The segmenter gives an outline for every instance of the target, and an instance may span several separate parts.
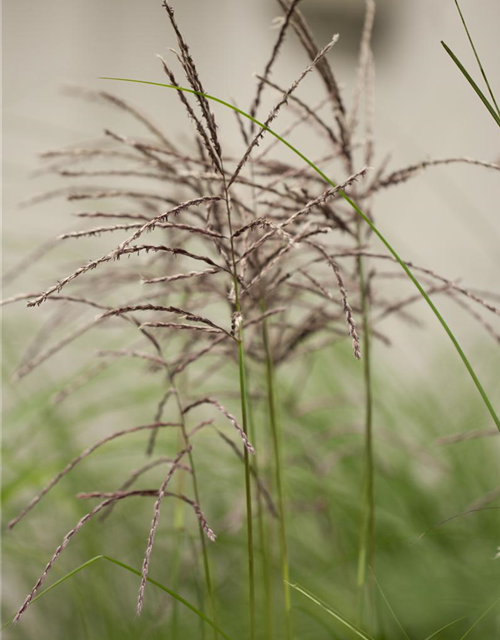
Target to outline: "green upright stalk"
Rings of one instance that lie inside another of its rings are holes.
[[[189,440],[186,427],[183,407],[177,387],[174,379],[169,368],[167,366],[168,377],[175,397],[179,413],[181,426],[181,433],[183,445],[188,451],[188,458],[191,471],[194,498],[196,503],[200,506],[200,497],[196,472],[193,454],[189,444]],[[198,523],[206,585],[207,589],[212,620],[216,623],[216,609],[215,596],[208,555],[206,536],[200,523]],[[214,640],[218,640],[219,636],[217,629],[213,625]]]
[[[212,619],[216,622],[217,618],[215,596],[208,555],[207,547],[207,543],[204,531],[201,526],[199,526],[202,551],[203,564],[210,605]],[[198,505],[200,504],[199,497],[199,493],[197,481],[193,465],[193,458],[191,450],[189,456],[190,465],[193,471],[193,483],[195,499]],[[217,640],[219,636],[217,631],[214,627],[214,639]]]
[[[253,540],[252,505],[250,468],[249,453],[245,446],[244,451],[245,477],[245,487],[247,518],[247,537],[248,555],[250,610],[250,634],[251,640],[255,640],[255,590],[254,567]],[[247,404],[248,400],[247,395],[245,367],[243,343],[243,333],[240,326],[239,333],[238,355],[239,367],[240,391],[243,428],[245,434],[248,434]],[[239,309],[239,303],[236,308]]]
[[[261,492],[257,490],[257,515],[261,554],[262,565],[263,591],[263,609],[265,612],[265,625],[268,638],[274,638],[273,627],[273,604],[272,581],[270,566],[270,560],[268,538],[266,530],[264,508]],[[258,443],[251,402],[248,404],[248,411],[251,441],[256,449],[258,447]],[[255,456],[254,463],[255,478],[258,481],[261,476],[257,456]]]
[[[452,331],[420,283],[409,268],[389,242],[369,218],[343,190],[339,190],[339,194],[371,229],[388,250],[418,290],[448,335],[475,385],[498,430],[500,431],[500,420],[473,368]],[[307,164],[333,188],[337,188],[334,182],[311,160],[285,139],[265,124],[237,107],[217,97],[187,88],[169,84],[125,78],[101,77],[101,79],[139,83],[167,88],[202,96],[236,112],[253,122],[269,133],[287,147]]]
[[[288,640],[292,639],[292,622],[288,556],[286,531],[285,512],[281,463],[281,456],[280,437],[276,405],[275,386],[274,365],[268,331],[267,319],[264,319],[262,324],[266,363],[267,395],[272,436],[274,461],[278,499],[279,525],[280,549],[282,577],[285,606],[285,636]],[[261,305],[263,314],[265,311],[265,304],[262,299]]]
[[[264,587],[263,591],[264,595],[264,608],[266,612],[266,627],[268,638],[273,638],[273,602],[272,571],[270,567],[270,561],[272,561],[272,545],[268,545],[268,539],[266,535],[264,515],[261,492],[257,490],[257,506],[259,534],[261,547],[262,568]],[[254,447],[257,447],[257,439],[256,431],[254,427],[253,414],[251,403],[248,407],[250,426]],[[255,187],[253,185],[251,189],[252,197],[252,204],[254,215],[257,216],[258,206]],[[254,468],[256,481],[258,482],[260,477],[259,472],[258,457],[255,455]],[[252,184],[255,182],[255,176],[253,164],[251,164],[250,168]]]
[[[180,534],[184,531],[184,504],[180,501],[176,501],[174,508],[174,527],[176,544],[173,561],[173,582],[172,587],[176,592],[178,590],[181,562],[181,550],[183,539]],[[172,622],[172,640],[177,640],[178,634],[178,603],[175,599],[173,603]],[[184,475],[179,473],[177,481],[177,491],[180,495],[184,493],[183,489]],[[182,446],[182,434],[179,432],[179,450]]]
[[[244,343],[243,338],[243,328],[241,318],[241,310],[235,251],[228,189],[224,170],[222,168],[222,176],[229,228],[235,304],[235,313],[240,317],[237,324],[238,358],[242,423],[243,432],[247,435],[249,430],[248,417],[248,410],[249,402],[246,379]],[[251,481],[249,454],[248,448],[244,446],[245,486],[247,521],[247,539],[249,583],[250,625],[250,640],[255,640],[255,573],[253,543],[253,535]]]
[[[374,551],[374,537],[375,515],[374,490],[373,432],[373,404],[371,370],[371,349],[369,311],[369,298],[362,257],[360,256],[357,261],[358,272],[361,294],[361,304],[363,335],[363,370],[365,397],[365,474],[363,492],[363,510],[358,561],[358,571],[357,580],[360,591],[360,601],[362,602],[367,576],[367,567],[373,565]],[[358,224],[358,243],[361,244],[361,228]]]
[[[274,603],[272,583],[272,576],[271,565],[272,561],[271,554],[271,548],[269,542],[269,536],[264,515],[264,507],[261,494],[258,491],[257,499],[258,519],[259,533],[261,548],[262,567],[264,590],[263,589],[265,616],[265,625],[267,632],[267,637],[274,638],[274,626],[273,622],[274,614]],[[256,473],[259,473],[256,466]]]

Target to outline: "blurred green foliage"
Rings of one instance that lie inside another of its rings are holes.
[[[381,365],[374,354],[376,549],[373,571],[391,607],[410,638],[421,640],[458,617],[465,619],[436,636],[442,640],[457,640],[499,595],[499,560],[494,561],[499,543],[498,497],[471,513],[437,524],[467,510],[499,486],[498,437],[490,436],[439,445],[438,438],[492,426],[466,376],[439,354],[434,354],[427,380],[416,380]],[[282,431],[291,578],[380,640],[404,637],[373,580],[368,614],[360,620],[356,570],[362,507],[363,455],[361,372],[346,344],[292,362],[277,371]],[[162,393],[161,382],[141,364],[119,361],[58,406],[51,406],[50,397],[64,384],[47,379],[31,394],[31,383],[12,387],[7,378],[11,362],[5,358],[4,393],[9,402],[4,417],[3,522],[15,516],[33,494],[87,445],[115,430],[149,422]],[[24,619],[4,632],[6,640],[79,638],[140,639],[213,637],[197,617],[163,593],[148,586],[143,616],[135,618],[135,599],[140,580],[112,565],[96,562],[32,605]],[[19,606],[64,535],[88,510],[89,504],[73,497],[80,491],[115,490],[145,459],[146,435],[137,434],[109,444],[78,466],[13,531],[3,534],[3,615],[6,620]],[[195,435],[194,452],[201,484],[202,509],[219,539],[209,549],[216,587],[219,624],[232,639],[247,637],[247,610],[243,464],[213,430]],[[91,521],[78,533],[53,569],[44,587],[96,555],[108,554],[140,570],[152,515],[153,499],[139,497],[122,501],[105,522]],[[204,610],[204,586],[195,517],[187,506],[179,520],[179,507],[167,499],[163,504],[150,575]],[[300,640],[347,639],[354,636],[316,605],[295,591],[293,595],[295,637]],[[273,493],[270,440],[262,373],[254,364],[249,372],[260,471]],[[273,638],[280,639],[282,630],[280,573],[276,522],[266,513],[267,546],[272,548]],[[231,410],[237,411],[236,363],[226,362],[204,381]],[[498,607],[485,616],[467,638],[498,638],[500,611]],[[261,543],[257,539],[257,602],[261,628],[265,628],[266,597],[261,574]],[[159,435],[157,455],[171,455],[177,451],[177,434],[165,432]],[[180,393],[187,399],[197,396],[197,371],[183,378]],[[162,482],[162,467],[142,477],[137,488],[155,488]],[[231,427],[214,412],[216,426],[232,437]],[[165,419],[175,419],[175,404],[167,405]],[[206,417],[201,407],[191,424]]]

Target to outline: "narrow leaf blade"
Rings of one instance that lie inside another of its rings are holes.
[[[489,606],[479,617],[467,630],[461,637],[460,640],[464,640],[479,623],[490,611],[494,609],[496,605],[500,603],[500,598],[499,598]]]
[[[492,116],[499,127],[500,127],[500,118],[490,103],[462,64],[450,48],[441,40],[441,44],[460,70],[481,100],[488,110]]]
[[[356,635],[363,640],[375,640],[372,636],[369,635],[340,613],[336,611],[304,588],[296,584],[288,583],[291,588],[297,591],[306,597],[324,610]]]
[[[455,4],[459,13],[460,17],[472,49],[480,70],[489,92],[491,98],[496,109],[497,114],[500,116],[500,108],[499,108],[482,64],[471,36],[467,25],[459,4],[457,0],[455,0]]]
[[[438,637],[441,632],[442,632],[459,622],[466,619],[464,618],[466,617],[461,617],[454,620],[435,631],[425,638],[425,640],[433,640],[433,639]]]
[[[142,576],[141,572],[114,558],[104,555],[99,555],[87,561],[61,578],[49,587],[37,595],[32,601],[30,606],[37,600],[82,570],[94,564],[99,560],[104,560],[130,572],[137,576]],[[223,631],[211,620],[193,605],[181,596],[167,587],[153,579],[148,577],[147,581],[168,594],[182,604],[214,629],[226,640],[233,640]],[[4,623],[0,630],[2,630],[14,621],[15,614]]]

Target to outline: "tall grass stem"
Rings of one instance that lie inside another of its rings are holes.
[[[267,637],[271,638],[274,636],[273,629],[273,619],[274,615],[271,564],[270,550],[267,532],[265,514],[261,491],[257,491],[257,517],[261,562],[262,566],[263,598],[263,607]],[[255,427],[253,407],[251,402],[248,406],[248,412],[250,431],[250,438],[257,451],[259,441]],[[255,455],[253,463],[254,474],[257,483],[261,477],[261,470],[257,455]]]
[[[373,565],[375,547],[374,540],[375,515],[374,484],[373,437],[373,402],[371,368],[371,348],[369,311],[369,297],[368,286],[365,276],[363,259],[360,255],[357,260],[357,266],[360,290],[363,333],[363,372],[365,399],[365,462],[363,496],[363,510],[358,563],[358,585],[360,589],[364,589],[366,585],[367,567]],[[358,243],[360,247],[362,232],[360,219],[358,219]]]
[[[285,636],[287,640],[292,640],[292,621],[291,600],[289,582],[289,567],[286,528],[286,520],[281,455],[280,431],[277,412],[274,365],[268,330],[268,321],[266,318],[262,324],[263,340],[265,352],[266,368],[267,396],[272,437],[276,487],[278,499],[279,529],[281,567],[285,608]],[[265,303],[262,299],[261,306],[262,313],[267,312]]]
[[[192,473],[191,473],[194,497],[197,504],[200,505],[200,496],[197,477],[192,449],[189,445],[189,439],[186,428],[184,408],[181,401],[180,396],[170,369],[167,369],[170,382],[173,388],[180,417],[181,425],[181,433],[184,444],[188,451],[188,458]],[[217,615],[215,595],[208,554],[206,537],[201,523],[198,523],[199,534],[200,538],[205,579],[210,607],[211,616],[214,622],[217,623]],[[215,625],[213,628],[214,640],[218,640],[219,635]]]
[[[243,431],[247,437],[249,430],[248,413],[249,400],[248,396],[246,376],[243,327],[239,294],[239,284],[238,280],[231,213],[228,187],[225,174],[222,167],[223,190],[224,189],[230,239],[231,258],[233,271],[234,302],[235,313],[238,317],[237,324],[238,360],[242,422]],[[255,571],[253,529],[253,517],[251,487],[251,478],[249,454],[248,448],[244,446],[245,486],[247,521],[247,538],[249,586],[250,622],[250,639],[255,640],[256,625],[255,618]]]

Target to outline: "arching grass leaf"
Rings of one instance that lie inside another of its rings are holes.
[[[104,555],[99,555],[89,560],[67,574],[46,589],[39,593],[32,601],[30,607],[36,601],[84,569],[94,564],[100,560],[104,560],[141,577],[141,572],[114,558]],[[215,630],[226,640],[233,640],[223,631],[211,620],[193,605],[181,596],[175,592],[153,579],[148,577],[147,581],[168,594],[187,608]],[[14,613],[3,625],[0,630],[2,630],[13,622],[15,615]]]

